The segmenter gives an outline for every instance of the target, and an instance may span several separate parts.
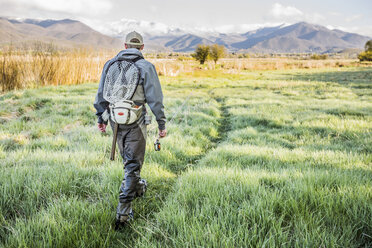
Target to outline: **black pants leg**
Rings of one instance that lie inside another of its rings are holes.
[[[144,160],[146,141],[143,130],[144,126],[143,122],[138,123],[134,123],[129,125],[119,125],[118,132],[118,136],[117,143],[119,147],[120,153],[123,159],[125,173],[124,178],[120,187],[119,196],[119,203],[117,209],[117,219],[121,219],[121,217],[127,218],[132,212],[132,206],[131,202],[133,201],[137,194],[137,192],[141,186],[139,183],[141,170]],[[111,126],[113,127],[115,123],[110,122]]]

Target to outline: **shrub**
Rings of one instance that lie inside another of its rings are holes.
[[[372,61],[372,40],[370,40],[366,42],[365,47],[365,51],[360,53],[359,55],[358,53],[358,58],[361,62],[364,61]]]
[[[366,52],[362,52],[358,55],[358,59],[361,61],[372,61],[372,51],[364,51]]]
[[[328,58],[328,55],[326,54],[312,54],[310,58],[314,60],[324,60]]]
[[[215,44],[211,46],[210,47],[210,56],[212,60],[216,63],[217,63],[218,59],[224,56],[226,52],[225,50],[226,50],[224,46],[222,45]]]
[[[200,64],[204,64],[204,63],[207,59],[209,55],[210,51],[210,47],[207,45],[205,45],[199,44],[196,49],[194,54],[192,54],[192,58],[193,56],[198,62],[199,60]]]

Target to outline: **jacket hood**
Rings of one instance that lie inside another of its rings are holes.
[[[139,56],[143,58],[144,58],[142,52],[135,48],[129,48],[124,50],[123,50],[118,53],[117,56],[117,57],[122,56],[135,57]]]

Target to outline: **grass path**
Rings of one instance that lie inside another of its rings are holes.
[[[193,169],[198,168],[200,161],[214,149],[218,148],[219,145],[227,138],[230,127],[230,121],[229,119],[230,115],[228,109],[226,105],[226,99],[223,97],[213,97],[214,101],[218,103],[218,118],[216,121],[217,127],[217,131],[213,137],[209,137],[211,142],[210,146],[205,150],[200,155],[189,160],[187,165],[188,166],[181,170],[175,170],[176,175],[173,182],[171,183],[175,184],[187,173],[188,169]],[[152,228],[156,230],[156,226],[154,225],[158,212],[156,212],[150,218],[146,218],[146,225],[139,227],[137,223],[134,224],[131,229],[125,230],[122,232],[125,234],[133,232],[133,231],[138,234],[137,239],[133,239],[129,242],[123,243],[126,247],[136,247],[137,245],[142,246],[137,242],[142,239],[149,241],[144,234],[153,233]],[[174,190],[170,190],[167,194],[173,194],[176,193]],[[214,88],[207,93],[213,95]],[[179,121],[183,122],[185,121],[182,117]],[[187,103],[184,110],[185,112],[188,106]],[[170,195],[166,198],[171,198],[171,195]],[[161,210],[162,206],[157,209]],[[184,100],[187,101],[188,99]]]
[[[193,156],[187,159],[187,163],[183,164],[181,167],[171,168],[171,170],[174,174],[174,177],[172,181],[165,183],[169,183],[167,191],[162,190],[163,197],[161,198],[164,199],[169,198],[170,195],[175,193],[174,190],[174,186],[180,178],[184,175],[185,171],[189,168],[195,168],[198,166],[198,162],[203,159],[210,150],[218,146],[219,143],[223,141],[226,136],[226,132],[228,131],[228,113],[227,109],[225,105],[225,100],[221,98],[213,99],[218,103],[217,108],[217,115],[219,118],[215,120],[218,127],[217,132],[212,136],[208,137],[210,144],[203,152],[196,156]],[[125,235],[133,237],[131,239],[127,239],[122,244],[126,247],[136,247],[136,244],[139,239],[144,237],[143,235],[150,232],[154,222],[156,222],[156,216],[159,210],[161,210],[165,202],[161,202],[163,203],[149,216],[140,216],[143,222],[139,224],[138,222],[135,223],[129,228],[120,231]],[[189,110],[188,98],[184,99],[185,103],[185,107],[182,109],[175,108],[177,112],[182,115],[182,113]],[[152,210],[146,207],[147,203],[141,201],[137,204],[145,206],[145,210],[140,212],[147,212]],[[187,122],[187,117],[184,116],[178,119],[178,125],[183,122]],[[159,190],[149,185],[149,191],[155,191]],[[167,126],[172,123],[168,121]]]
[[[226,99],[224,98],[215,98],[216,101],[219,102],[220,106],[221,117],[220,120],[220,124],[218,128],[218,137],[215,141],[216,144],[223,142],[227,137],[227,135],[231,128],[230,125],[230,114],[226,105]]]

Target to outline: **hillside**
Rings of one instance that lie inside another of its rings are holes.
[[[172,37],[170,41],[165,44],[165,47],[177,51],[185,52],[194,50],[196,41],[203,44],[215,43],[224,45],[231,51],[261,52],[270,53],[290,53],[317,52],[321,53],[326,52],[334,52],[349,48],[362,48],[367,40],[371,38],[362,35],[344,32],[339,30],[331,30],[322,26],[303,22],[287,26],[268,27],[241,34],[213,34],[185,35]],[[153,41],[150,36],[149,41]],[[186,37],[189,39],[180,39]]]
[[[122,43],[119,39],[104,35],[94,30],[81,22],[69,19],[59,20],[35,20],[31,19],[19,20],[15,20],[3,18],[0,18],[0,44],[11,43],[25,43],[33,41],[37,41],[52,42],[60,46],[73,46],[80,45],[104,48],[118,48]]]

